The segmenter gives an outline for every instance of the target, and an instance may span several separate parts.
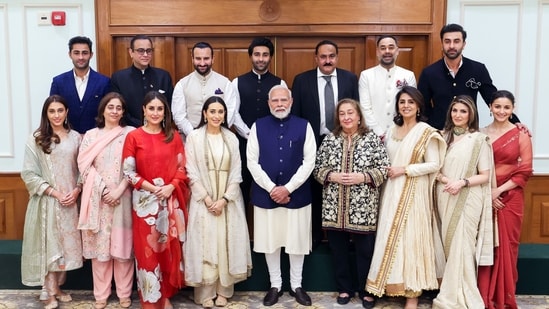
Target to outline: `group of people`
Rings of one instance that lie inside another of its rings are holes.
[[[86,37],[73,37],[68,43],[73,69],[54,78],[49,96],[43,104],[40,126],[28,140],[21,175],[31,195],[25,221],[22,257],[22,280],[25,285],[42,286],[41,299],[47,309],[58,308],[58,302],[71,302],[71,296],[60,289],[68,271],[82,267],[82,259],[91,259],[96,309],[106,308],[114,280],[120,307],[130,308],[134,275],[142,308],[172,308],[170,298],[184,286],[194,287],[193,302],[206,308],[226,306],[233,295],[235,284],[251,276],[252,264],[247,215],[253,215],[253,252],[264,254],[271,282],[262,304],[274,306],[282,294],[281,248],[290,258],[290,294],[301,305],[310,306],[313,301],[301,285],[305,256],[326,237],[332,256],[338,304],[345,305],[357,294],[364,308],[374,308],[376,296],[405,296],[407,309],[417,308],[418,298],[425,290],[440,290],[433,302],[433,308],[515,308],[516,267],[523,206],[523,189],[532,171],[532,145],[526,128],[514,124],[514,96],[506,90],[496,90],[484,65],[461,56],[467,34],[460,25],[448,24],[440,31],[444,58],[424,69],[417,84],[413,72],[395,65],[398,54],[397,38],[388,34],[378,37],[376,53],[380,64],[357,75],[337,67],[338,45],[326,39],[316,45],[314,59],[318,67],[295,76],[291,91],[283,80],[268,71],[275,47],[268,38],[255,38],[248,47],[252,70],[232,80],[212,70],[214,48],[206,42],[196,43],[191,51],[194,71],[173,85],[169,72],[149,65],[155,50],[150,37],[135,35],[128,50],[133,65],[106,78],[89,67],[93,43]],[[494,122],[480,129],[475,99],[478,91],[488,103]],[[356,263],[351,268],[350,255],[354,249]]]

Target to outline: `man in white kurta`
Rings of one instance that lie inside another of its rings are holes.
[[[383,137],[388,129],[393,123],[393,119],[396,113],[395,102],[396,93],[404,86],[411,86],[416,87],[416,80],[413,72],[398,66],[395,64],[399,51],[396,38],[389,35],[384,35],[377,39],[376,53],[379,63],[377,66],[368,69],[361,72],[359,80],[359,93],[361,109],[366,121],[367,126],[379,136]]]
[[[171,105],[174,120],[182,137],[186,137],[200,122],[203,104],[210,96],[217,96],[222,98],[225,102],[227,106],[227,113],[228,127],[232,126],[236,109],[236,90],[228,78],[212,70],[212,66],[214,62],[213,49],[209,43],[203,42],[199,42],[194,45],[192,49],[192,59],[195,70],[177,82],[173,93]]]
[[[282,294],[282,280],[280,266],[281,247],[285,247],[285,252],[289,254],[290,268],[290,293],[301,305],[310,306],[312,301],[301,285],[304,256],[310,252],[312,245],[311,222],[311,194],[309,177],[314,167],[316,150],[316,144],[312,128],[306,120],[290,114],[292,99],[290,90],[283,85],[276,85],[269,92],[269,105],[272,115],[260,118],[252,125],[247,146],[247,166],[254,180],[251,191],[251,201],[254,206],[254,251],[265,254],[271,286],[263,301],[264,306],[273,306]]]

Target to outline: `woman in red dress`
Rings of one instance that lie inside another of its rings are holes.
[[[167,99],[160,92],[152,91],[146,94],[143,105],[144,125],[128,134],[124,144],[123,157],[123,168],[125,176],[134,187],[132,199],[133,236],[136,264],[136,277],[142,308],[173,308],[169,300],[184,284],[182,244],[184,240],[187,216],[188,180],[185,170],[185,154],[182,142],[173,122]]]
[[[501,90],[494,93],[490,107],[490,111],[494,119],[492,123],[483,129],[483,133],[487,134],[492,142],[497,182],[497,188],[492,189],[493,206],[497,229],[497,236],[499,243],[494,252],[494,266],[479,267],[479,273],[478,282],[480,291],[485,303],[486,308],[517,308],[515,293],[518,276],[517,266],[518,252],[524,205],[524,195],[523,190],[532,172],[532,146],[529,134],[510,122],[509,118],[513,112],[515,100],[513,94],[505,90]]]

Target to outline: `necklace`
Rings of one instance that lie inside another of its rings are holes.
[[[467,129],[466,128],[458,127],[457,126],[453,128],[453,134],[457,136],[458,136],[462,135],[467,132]]]

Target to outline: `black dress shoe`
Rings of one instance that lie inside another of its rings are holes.
[[[351,298],[350,296],[338,296],[337,299],[337,303],[341,305],[345,305],[348,304]]]
[[[269,289],[266,295],[263,300],[263,305],[266,306],[271,306],[277,303],[278,302],[278,298],[283,295],[283,292],[282,291],[278,291],[278,288],[274,288]]]
[[[296,301],[300,304],[304,306],[311,306],[312,302],[311,299],[307,293],[301,287],[295,289],[295,292],[290,289],[290,296],[295,297]]]
[[[367,309],[371,309],[374,308],[375,304],[375,298],[371,301],[369,301],[364,298],[363,297],[362,303],[363,307]]]

